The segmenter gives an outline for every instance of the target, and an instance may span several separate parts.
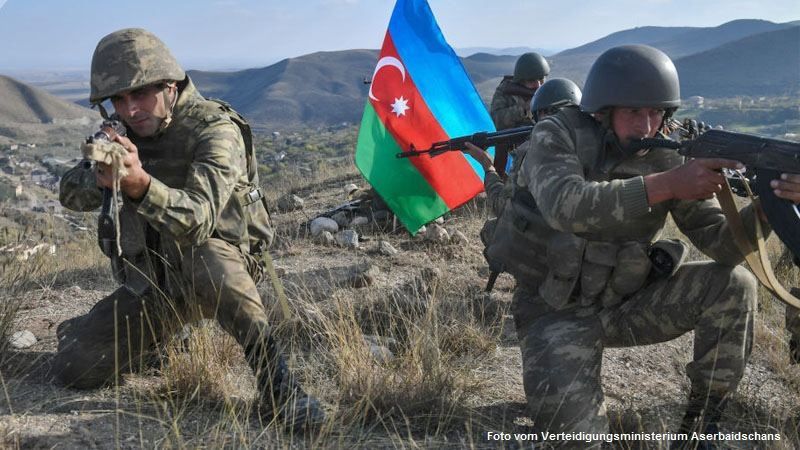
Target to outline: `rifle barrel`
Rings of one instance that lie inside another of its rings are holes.
[[[527,140],[533,128],[533,125],[491,132],[480,132],[433,143],[430,148],[423,150],[415,150],[412,145],[411,150],[403,152],[397,153],[397,158],[414,157],[424,154],[429,154],[433,157],[448,151],[463,150],[465,142],[470,142],[479,147],[486,148],[503,142],[518,143]]]

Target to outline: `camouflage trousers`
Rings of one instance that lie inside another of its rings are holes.
[[[232,335],[246,348],[255,341],[268,338],[267,316],[249,269],[254,262],[238,248],[224,241],[212,238],[183,257],[175,277],[180,279],[180,292],[165,293],[153,288],[138,296],[123,286],[98,302],[87,314],[63,322],[58,329],[58,350],[52,366],[52,374],[65,385],[78,388],[92,388],[112,383],[119,374],[142,367],[153,350],[172,335],[184,324],[198,317],[216,318],[224,330]]]
[[[512,306],[523,359],[523,380],[529,411],[538,432],[564,433],[608,433],[608,424],[601,381],[602,354],[605,347],[624,347],[653,344],[674,339],[689,331],[695,330],[693,361],[687,365],[687,372],[695,392],[724,395],[735,390],[742,376],[751,350],[753,319],[756,301],[756,282],[752,274],[742,267],[729,268],[712,262],[684,264],[672,277],[652,281],[624,302],[610,308],[573,306],[555,311],[532,290],[520,285],[515,292]],[[559,448],[599,448],[600,442],[565,441],[557,444]]]

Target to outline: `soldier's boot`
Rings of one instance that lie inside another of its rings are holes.
[[[692,434],[696,432],[704,435],[715,434],[719,432],[719,422],[728,399],[712,395],[697,394],[693,391],[690,395],[686,412],[677,433],[688,435],[688,440],[676,440],[671,443],[670,450],[714,450],[722,448],[718,441],[705,439],[691,440]]]
[[[289,369],[274,340],[269,334],[265,334],[256,343],[245,347],[245,354],[249,363],[256,375],[257,388],[259,392],[259,412],[263,419],[270,421],[274,419],[291,431],[300,432],[310,431],[317,428],[323,424],[326,418],[325,413],[319,401],[305,392]]]

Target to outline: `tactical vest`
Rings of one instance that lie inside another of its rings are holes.
[[[135,141],[144,169],[155,178],[172,188],[183,189],[194,157],[194,144],[198,131],[222,121],[231,121],[239,127],[245,147],[244,161],[231,161],[246,168],[246,175],[239,178],[234,186],[232,196],[217,214],[215,227],[211,235],[237,246],[246,254],[261,255],[272,241],[274,235],[265,198],[260,188],[257,171],[257,163],[251,130],[247,121],[227,104],[218,100],[205,100],[190,83],[182,94],[188,97],[176,106],[176,113],[171,124],[157,138],[140,138]],[[136,292],[144,292],[154,279],[169,284],[162,265],[180,261],[187,250],[186,246],[168,233],[156,231],[137,210],[138,206],[125,200],[120,212],[121,243],[126,264],[124,284]],[[163,256],[163,262],[156,258],[147,256],[148,250]],[[251,273],[255,278],[261,274]]]
[[[248,248],[251,253],[259,253],[265,250],[272,243],[274,236],[274,230],[272,226],[266,199],[260,187],[258,175],[258,162],[254,148],[252,130],[248,122],[225,101],[213,98],[208,101],[218,103],[220,107],[239,128],[245,144],[247,172],[249,183],[248,187],[242,195],[242,207],[247,211],[247,222]]]
[[[506,271],[513,275],[519,283],[539,292],[540,297],[554,308],[559,309],[571,302],[578,301],[584,304],[599,303],[605,306],[616,304],[642,287],[651,271],[650,245],[658,236],[670,207],[670,202],[654,205],[649,215],[613,230],[605,230],[599,233],[571,233],[555,230],[547,223],[525,183],[526,175],[520,173],[520,178],[497,223],[490,243],[484,251],[492,271]],[[585,180],[602,182],[667,170],[681,163],[682,158],[672,151],[664,149],[652,149],[647,155],[632,158],[624,157],[612,133],[603,127],[590,116],[574,108],[567,108],[542,120],[556,122],[561,128],[569,131],[569,137],[582,164]],[[535,147],[529,151],[547,151]]]

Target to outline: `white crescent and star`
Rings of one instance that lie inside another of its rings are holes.
[[[373,74],[372,81],[369,92],[369,98],[375,101],[381,101],[373,95],[372,90],[372,86],[374,85],[374,81],[375,77],[380,69],[384,67],[389,66],[396,67],[400,71],[403,81],[405,81],[405,69],[401,61],[395,57],[389,56],[385,56],[380,59],[377,64]]]

